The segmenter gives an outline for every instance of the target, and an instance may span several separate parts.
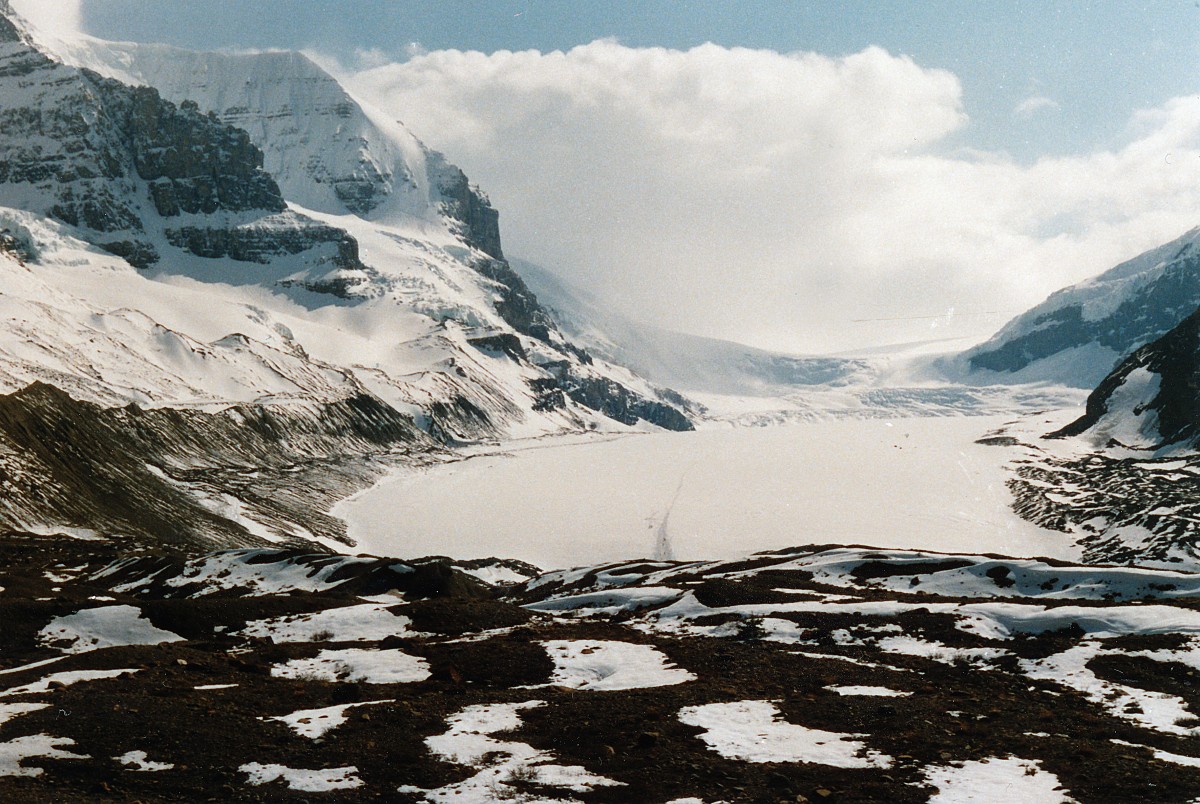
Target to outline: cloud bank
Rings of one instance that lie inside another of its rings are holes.
[[[678,329],[792,351],[824,351],[943,336],[981,338],[1052,291],[1178,235],[1200,221],[1200,98],[1184,98],[1134,116],[1124,146],[1110,150],[1021,166],[999,155],[956,151],[949,141],[969,125],[957,77],[875,48],[841,58],[704,45],[686,51],[629,47],[603,39],[564,53],[436,51],[358,72],[349,78],[358,93],[404,122],[433,147],[443,151],[488,191],[501,212],[507,251],[552,268],[635,316]]]

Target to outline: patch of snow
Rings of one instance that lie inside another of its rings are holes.
[[[1147,746],[1137,744],[1118,739],[1113,739],[1110,741],[1116,744],[1130,747],[1141,748],[1153,752],[1155,759],[1162,761],[1184,766],[1200,768],[1200,757],[1182,755],[1173,753]]]
[[[73,614],[55,618],[38,633],[38,640],[43,645],[56,648],[65,653],[81,653],[103,648],[132,645],[151,645],[183,641],[183,636],[158,628],[145,618],[139,608],[129,605],[118,605],[84,609]]]
[[[1038,633],[1076,626],[1088,634],[1101,638],[1135,634],[1181,633],[1200,634],[1200,611],[1167,605],[1118,605],[1098,607],[1074,606],[1069,605],[1053,607],[1001,602],[964,604],[957,610],[961,617],[958,627],[962,630],[989,638],[1004,639],[1015,633]]]
[[[230,589],[245,588],[253,595],[279,594],[291,591],[321,591],[340,582],[328,580],[338,571],[349,565],[374,561],[367,558],[345,557],[306,564],[289,557],[266,563],[251,563],[271,551],[261,550],[234,550],[209,555],[188,562],[183,572],[166,580],[167,586],[180,587],[198,583],[204,586],[192,596],[198,597]],[[398,564],[391,567],[395,571],[403,571],[404,565]],[[135,589],[141,581],[130,584]],[[126,591],[122,586],[114,591]]]
[[[253,762],[240,766],[238,770],[248,775],[248,785],[259,786],[283,779],[289,789],[304,792],[323,792],[359,788],[364,782],[357,776],[358,770],[355,766],[316,770],[292,768],[277,764],[264,764]]]
[[[923,773],[928,784],[938,788],[938,792],[928,800],[930,804],[965,804],[969,802],[1024,802],[1042,804],[1065,804],[1074,800],[1063,792],[1057,776],[1042,769],[1036,761],[1010,757],[963,762],[957,765],[924,768]]]
[[[346,711],[355,707],[376,705],[395,702],[389,699],[331,706],[322,708],[297,711],[287,715],[266,718],[282,722],[300,736],[316,739],[347,721]]]
[[[325,641],[329,642],[378,641],[394,635],[407,635],[410,618],[388,612],[387,607],[397,604],[394,599],[386,603],[368,603],[324,610],[312,613],[286,616],[250,623],[236,635],[254,637],[268,637],[277,643]]]
[[[430,675],[428,663],[424,658],[413,656],[400,650],[341,649],[321,651],[315,658],[295,659],[271,669],[271,675],[280,678],[371,683],[372,684],[413,683],[426,680]]]
[[[7,704],[0,704],[0,726],[24,714],[46,708],[51,704],[43,703],[9,703]]]
[[[998,648],[962,648],[949,646],[936,641],[920,639],[912,636],[897,636],[881,638],[877,643],[880,650],[889,653],[922,657],[947,664],[963,661],[970,662],[983,662],[996,659],[1007,654],[1006,650]]]
[[[138,750],[134,750],[114,759],[122,764],[132,766],[130,770],[138,772],[157,772],[169,770],[176,766],[172,763],[163,763],[149,760],[145,751]]]
[[[580,766],[562,766],[554,763],[552,753],[537,750],[528,744],[497,739],[496,735],[520,728],[522,710],[542,706],[545,701],[527,701],[520,703],[489,704],[470,706],[449,718],[447,732],[426,738],[425,743],[433,754],[448,761],[476,769],[479,773],[461,782],[426,792],[426,800],[433,802],[478,802],[514,799],[521,794],[512,783],[519,779],[523,783],[585,792],[599,786],[615,786],[624,784],[593,773]]]
[[[891,768],[892,758],[867,748],[862,741],[854,739],[865,735],[835,733],[801,726],[782,721],[777,706],[769,701],[742,701],[685,707],[678,715],[681,722],[704,729],[699,736],[710,748],[726,758],[758,763],[803,762],[847,768]]]
[[[1127,447],[1138,448],[1149,448],[1157,445],[1161,438],[1158,432],[1158,411],[1148,406],[1158,397],[1162,378],[1160,374],[1139,367],[1130,372],[1108,398],[1108,410],[1086,434],[1086,438],[1100,448],[1114,440]]]
[[[549,599],[528,604],[526,608],[537,611],[560,611],[564,612],[575,611],[586,612],[590,614],[613,614],[649,608],[676,600],[684,593],[680,590],[672,587],[639,587],[625,589],[613,589]]]
[[[880,686],[850,685],[839,686],[831,685],[823,688],[843,696],[864,696],[887,697],[905,697],[910,696],[914,693],[907,691],[899,691]]]
[[[578,640],[554,640],[541,643],[556,666],[549,683],[581,690],[601,691],[634,689],[667,686],[695,680],[696,676],[685,670],[672,666],[666,656],[653,646],[614,641]]]
[[[1049,681],[1080,692],[1091,701],[1108,710],[1113,716],[1131,721],[1144,728],[1175,735],[1190,736],[1200,734],[1200,728],[1177,725],[1195,719],[1182,698],[1161,692],[1146,690],[1102,679],[1088,667],[1088,663],[1106,652],[1101,641],[1090,639],[1060,653],[1040,659],[1020,659],[1020,668],[1032,679]]]
[[[509,567],[498,565],[490,565],[485,567],[473,568],[457,567],[461,572],[474,577],[492,586],[502,586],[519,584],[529,580],[529,576],[520,573]]]
[[[57,759],[88,759],[89,756],[74,754],[58,747],[74,745],[74,740],[63,737],[55,737],[43,734],[19,737],[5,742],[0,742],[0,777],[40,777],[44,772],[43,768],[21,766],[24,760],[34,758]]]
[[[52,686],[67,686],[82,682],[115,678],[122,675],[137,673],[137,669],[115,669],[111,670],[92,670],[66,671],[52,674],[38,681],[0,691],[0,697],[6,697],[18,695],[41,694],[49,692]]]
[[[193,689],[199,691],[205,691],[218,690],[238,687],[239,685],[235,683],[231,683],[227,684],[214,684],[194,686]]]

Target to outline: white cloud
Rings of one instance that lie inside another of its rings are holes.
[[[1044,96],[1032,96],[1020,102],[1014,109],[1014,115],[1023,119],[1029,119],[1041,111],[1056,111],[1062,108],[1059,103],[1048,97]]]
[[[552,267],[634,314],[671,327],[791,350],[822,350],[933,336],[990,334],[1006,316],[1040,301],[1047,293],[1183,232],[1200,220],[1200,99],[1182,99],[1137,117],[1123,149],[1020,166],[998,156],[949,151],[945,139],[967,123],[956,77],[874,48],[844,58],[703,46],[686,51],[630,47],[599,40],[564,53],[437,51],[359,73],[351,80],[357,91],[407,124],[430,145],[443,151],[488,191],[502,214],[506,251]],[[906,322],[854,323],[877,318],[912,318]]]
[[[82,31],[82,15],[81,8],[82,0],[11,0],[12,8],[38,30],[45,33],[60,36],[65,36]]]

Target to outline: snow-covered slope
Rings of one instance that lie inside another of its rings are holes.
[[[1090,389],[1108,374],[1122,357],[1169,331],[1200,306],[1200,227],[1173,241],[1129,260],[1092,279],[1058,291],[1041,304],[1008,323],[994,337],[960,357],[963,366],[980,376],[998,381],[1052,380]]]
[[[1098,447],[1118,446],[1154,450],[1170,447],[1195,447],[1200,436],[1200,310],[1197,310],[1164,336],[1134,352],[1103,380],[1089,397],[1085,415],[1059,432],[1061,436],[1085,435]]]

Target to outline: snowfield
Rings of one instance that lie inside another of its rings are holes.
[[[1029,524],[1012,512],[1006,464],[1022,456],[1018,449],[974,443],[1007,419],[989,416],[823,421],[768,428],[717,429],[683,434],[658,433],[617,438],[535,440],[477,452],[474,458],[423,469],[404,469],[336,508],[360,551],[391,556],[447,555],[458,558],[505,556],[552,568],[637,558],[729,558],[787,545],[832,543],[1072,559],[1080,554],[1069,537]]]

